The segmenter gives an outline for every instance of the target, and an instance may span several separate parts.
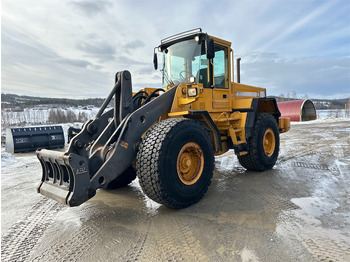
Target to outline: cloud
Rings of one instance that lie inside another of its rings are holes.
[[[158,72],[154,70],[154,68],[149,66],[145,66],[140,68],[135,72],[139,75],[152,75],[156,72],[158,75]]]
[[[327,3],[316,8],[305,16],[299,19],[298,19],[293,23],[285,28],[284,29],[284,30],[279,32],[276,36],[262,46],[262,50],[268,49],[268,47],[272,46],[279,41],[280,41],[286,38],[297,31],[298,30],[310,23],[310,22],[323,14],[333,6],[337,1],[332,1],[328,2],[325,2]]]
[[[127,56],[122,55],[117,58],[118,63],[128,65],[143,65],[148,64],[140,61],[138,61],[133,59]]]
[[[138,39],[131,41],[124,45],[124,48],[127,49],[134,49],[141,48],[145,46],[145,43],[142,41]]]
[[[268,95],[278,95],[282,93],[286,94],[294,91],[298,94],[312,94],[315,96],[330,96],[335,93],[342,93],[346,96],[350,96],[350,76],[349,72],[350,64],[350,57],[344,58],[327,58],[309,57],[293,59],[277,58],[275,55],[274,59],[267,57],[260,59],[253,60],[247,63],[243,61],[241,66],[242,70],[242,82],[267,88]]]
[[[113,6],[113,5],[110,1],[102,0],[95,1],[93,0],[83,0],[81,1],[71,1],[70,4],[71,5],[77,9],[85,15],[89,16],[93,16],[105,12]]]
[[[60,57],[59,58],[53,59],[52,63],[60,63],[64,65],[65,66],[73,66],[90,69],[98,70],[102,69],[102,66],[93,64],[85,60],[73,59],[72,59]]]
[[[99,40],[88,38],[88,39],[81,41],[79,41],[76,45],[76,47],[80,50],[85,52],[87,56],[93,57],[98,59],[99,62],[104,62],[110,60],[115,60],[116,48],[113,46],[105,40]]]
[[[23,4],[23,0],[3,0],[2,5],[2,91],[60,96],[73,96],[89,97],[95,95],[102,98],[113,82],[115,72],[128,69],[132,74],[134,90],[146,86],[161,87],[161,74],[153,69],[152,61],[153,49],[165,37],[193,28],[202,27],[204,32],[232,42],[232,47],[236,55],[242,57],[242,83],[267,87],[269,94],[286,93],[290,90],[302,93],[321,95],[339,94],[348,95],[350,87],[348,74],[350,67],[348,60],[350,56],[350,26],[348,20],[350,9],[350,1],[292,1],[266,0],[262,6],[260,0],[220,1],[214,4],[210,0],[174,1],[135,1],[50,0],[37,0],[29,6]]]
[[[99,71],[101,67],[86,60],[73,59],[62,56],[42,44],[35,39],[27,35],[6,26],[2,28],[2,38],[3,44],[6,48],[6,52],[3,52],[2,59],[2,76],[2,92],[22,94],[25,95],[33,95],[59,97],[76,97],[101,96],[101,91],[110,89],[108,84],[113,82],[113,76],[110,76],[111,81],[106,80],[110,77],[106,73]]]

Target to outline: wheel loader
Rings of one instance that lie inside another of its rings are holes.
[[[241,84],[239,71],[240,59],[237,59],[237,82],[233,82],[234,56],[230,42],[208,35],[199,28],[181,33],[164,39],[154,51],[153,63],[156,71],[158,67],[157,51],[162,54],[162,88],[144,88],[136,93],[132,92],[131,74],[127,71],[121,71],[116,74],[113,88],[94,118],[87,121],[80,132],[71,140],[66,153],[43,149],[36,152],[42,166],[42,178],[37,190],[43,195],[69,206],[78,206],[93,197],[98,189],[115,189],[129,184],[137,177],[144,193],[153,200],[170,208],[184,208],[198,202],[206,192],[211,182],[214,166],[214,157],[233,149],[241,165],[248,170],[261,171],[270,169],[275,165],[279,151],[279,134],[288,131],[290,127],[289,119],[282,118],[274,98],[267,98],[265,88],[257,87]],[[106,110],[110,102],[114,102],[114,108]]]

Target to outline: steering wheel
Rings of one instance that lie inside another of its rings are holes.
[[[179,72],[179,76],[182,82],[187,82],[188,81],[184,75],[183,77],[183,73],[189,73],[187,74],[192,75],[189,71],[183,70]]]

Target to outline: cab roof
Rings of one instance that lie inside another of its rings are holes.
[[[187,40],[192,39],[196,36],[199,36],[201,41],[202,40],[206,38],[209,37],[213,39],[215,43],[221,44],[227,46],[231,47],[231,42],[221,39],[216,37],[210,36],[206,33],[203,33],[201,28],[197,28],[191,30],[185,31],[163,39],[161,41],[161,45],[158,47],[162,50],[166,48],[175,43]]]

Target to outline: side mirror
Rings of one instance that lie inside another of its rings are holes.
[[[154,66],[154,69],[157,70],[158,68],[157,54],[158,53],[154,52],[153,62]]]
[[[208,37],[205,42],[205,47],[206,55],[207,59],[213,59],[215,56],[214,43],[213,39],[212,39]]]

